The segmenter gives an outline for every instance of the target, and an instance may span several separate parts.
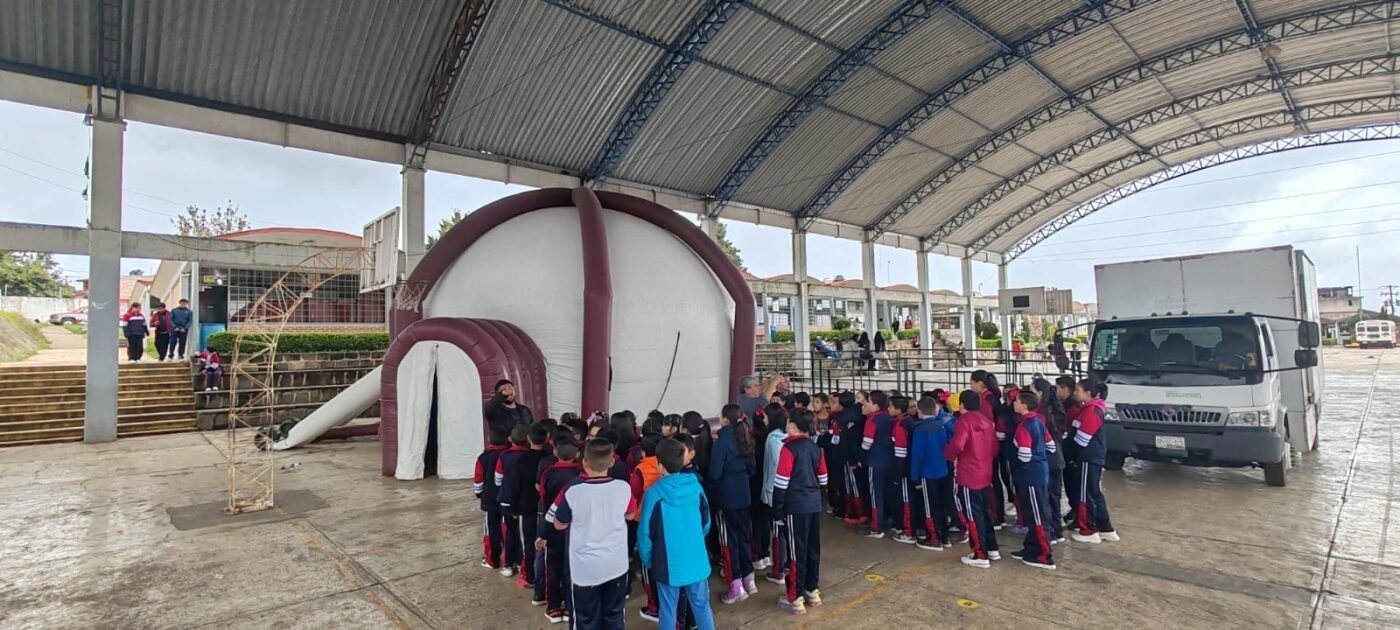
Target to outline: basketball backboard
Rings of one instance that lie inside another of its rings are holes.
[[[361,270],[360,279],[360,289],[361,293],[379,290],[394,286],[399,280],[398,276],[400,267],[399,238],[399,215],[400,209],[396,207],[371,221],[364,226],[362,245],[371,253],[369,268]]]

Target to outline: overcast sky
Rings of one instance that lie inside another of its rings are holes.
[[[1011,265],[1011,285],[1071,288],[1079,301],[1093,300],[1092,266],[1096,263],[1293,243],[1305,249],[1317,265],[1322,285],[1357,285],[1357,246],[1361,249],[1361,284],[1373,309],[1380,285],[1400,282],[1400,170],[1400,141],[1374,141],[1285,152],[1213,168],[1166,183],[1113,205],[1048,239]],[[257,227],[282,226],[327,228],[359,234],[363,223],[400,203],[398,167],[130,122],[126,134],[124,228],[143,231],[171,232],[171,217],[189,204],[212,207],[232,200]],[[88,154],[88,131],[79,115],[0,101],[0,220],[81,226],[86,218],[84,163]],[[459,176],[428,173],[425,218],[430,231],[456,207],[466,211],[525,188]],[[790,235],[784,230],[727,221],[729,234],[753,274],[767,276],[791,272]],[[812,235],[808,245],[811,277],[861,276],[859,243]],[[913,252],[877,247],[877,283],[915,283]],[[961,288],[957,260],[934,255],[930,258],[933,288]],[[976,263],[973,287],[988,294],[996,289],[995,267]],[[59,257],[69,278],[87,277],[86,257]],[[126,260],[123,269],[154,270],[155,262]]]

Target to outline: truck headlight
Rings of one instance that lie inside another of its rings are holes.
[[[1108,404],[1105,408],[1105,422],[1120,422],[1121,420],[1116,408],[1116,405],[1112,404]]]
[[[1271,409],[1261,409],[1233,412],[1228,414],[1226,424],[1228,426],[1271,427],[1275,425],[1274,416]]]

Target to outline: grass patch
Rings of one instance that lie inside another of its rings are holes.
[[[85,335],[87,334],[87,326],[80,324],[62,324],[62,327],[74,334]]]
[[[0,362],[11,362],[23,360],[49,345],[38,324],[25,319],[19,313],[9,312],[0,312]]]

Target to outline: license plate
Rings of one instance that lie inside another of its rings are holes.
[[[1186,451],[1186,445],[1185,438],[1181,436],[1160,436],[1154,436],[1156,449],[1166,451],[1170,451],[1184,454]]]

